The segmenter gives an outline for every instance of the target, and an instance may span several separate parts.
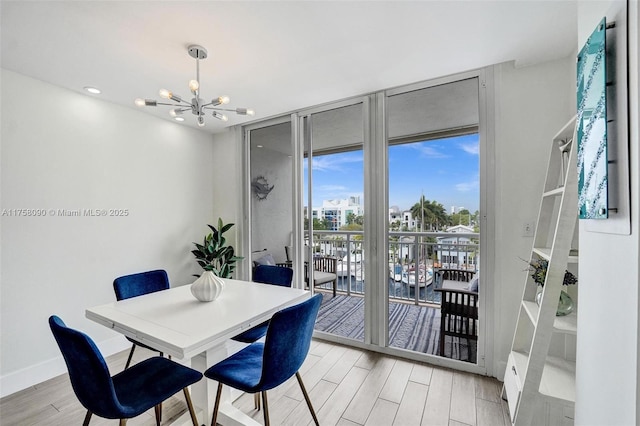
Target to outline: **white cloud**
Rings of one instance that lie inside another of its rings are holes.
[[[467,153],[473,155],[478,155],[479,153],[479,145],[476,141],[476,143],[468,143],[460,144],[460,148]]]
[[[428,142],[424,142],[420,143],[413,143],[406,146],[419,152],[422,157],[435,158],[447,158],[450,156],[439,150],[442,148],[438,145],[430,144],[430,146]]]
[[[459,183],[455,185],[456,190],[460,192],[467,192],[478,189],[479,185],[478,179],[474,181],[470,182],[465,182]]]
[[[332,192],[343,191],[343,192],[348,190],[349,189],[345,186],[341,185],[321,185],[315,189],[321,191]]]
[[[313,157],[313,170],[320,171],[340,171],[344,170],[343,165],[347,164],[356,163],[362,163],[363,161],[362,157],[358,155],[340,155],[338,156],[328,155]]]

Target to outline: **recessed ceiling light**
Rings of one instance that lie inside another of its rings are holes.
[[[184,117],[175,117],[174,119],[177,121],[181,122],[184,121]]]
[[[93,94],[100,94],[101,92],[102,91],[97,88],[89,86],[85,86],[84,89],[86,91]]]
[[[257,148],[263,148],[263,145],[256,145]]]

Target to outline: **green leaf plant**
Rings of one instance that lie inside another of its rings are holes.
[[[235,256],[235,252],[233,247],[227,244],[226,240],[223,234],[231,229],[234,225],[233,223],[223,224],[222,218],[218,218],[217,228],[212,225],[207,225],[212,232],[205,236],[202,244],[192,243],[197,247],[192,252],[200,266],[206,271],[211,271],[217,276],[223,278],[230,278],[236,267],[236,262],[243,259],[243,257]]]
[[[542,287],[544,287],[548,265],[548,261],[544,259],[539,259],[528,262],[523,259],[530,266],[525,270],[529,271],[531,276],[536,284]],[[567,270],[565,270],[565,274],[563,280],[563,285],[573,285],[577,283],[577,277],[573,274]]]

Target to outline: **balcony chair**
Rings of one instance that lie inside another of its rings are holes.
[[[295,375],[301,388],[304,397],[316,425],[320,425],[298,370],[308,354],[315,322],[322,299],[322,295],[318,294],[299,304],[276,312],[270,321],[264,343],[258,341],[206,370],[204,374],[207,378],[218,381],[218,386],[211,425],[215,426],[221,397],[222,386],[227,385],[245,392],[261,394],[264,406],[263,411],[265,426],[269,426],[267,391],[280,385]]]
[[[441,320],[439,342],[439,356],[445,356],[445,336],[448,336],[467,339],[469,343],[478,339],[478,331],[477,327],[478,321],[478,278],[473,271],[450,269],[441,269],[436,272],[436,286],[435,291],[441,294]],[[469,345],[468,360],[471,360],[471,345]]]
[[[337,285],[337,258],[329,256],[315,256],[313,259],[313,285],[316,287],[328,283],[332,283],[333,296],[336,297]],[[305,282],[309,285],[308,264],[305,261]]]
[[[169,281],[166,271],[162,270],[151,271],[133,274],[120,277],[114,280],[113,285],[116,297],[118,301],[146,294],[168,289],[170,288]],[[155,349],[128,337],[126,338],[133,344],[125,366],[126,370],[129,366],[131,361],[136,347],[137,346],[159,352],[160,356],[163,356],[163,353]]]
[[[198,424],[192,404],[188,387],[202,378],[202,373],[162,357],[151,357],[112,377],[104,359],[91,338],[79,331],[67,327],[59,317],[52,315],[49,319],[50,327],[65,360],[74,392],[80,402],[87,410],[83,426],[87,426],[93,414],[107,419],[120,419],[120,426],[126,425],[127,419],[135,417],[154,407],[156,418],[156,424],[160,426],[161,416],[161,403],[181,390],[183,391],[191,418],[194,426]]]

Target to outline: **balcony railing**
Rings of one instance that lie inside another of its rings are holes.
[[[439,268],[458,269],[476,271],[479,264],[479,233],[413,232],[389,232],[388,255],[388,287],[390,300],[411,302],[415,304],[430,303],[440,304],[440,294],[432,290],[439,287],[436,273]],[[364,245],[364,235],[362,231],[314,231],[313,246],[314,256],[333,256],[338,258],[338,291],[351,295],[363,295],[366,287]]]

